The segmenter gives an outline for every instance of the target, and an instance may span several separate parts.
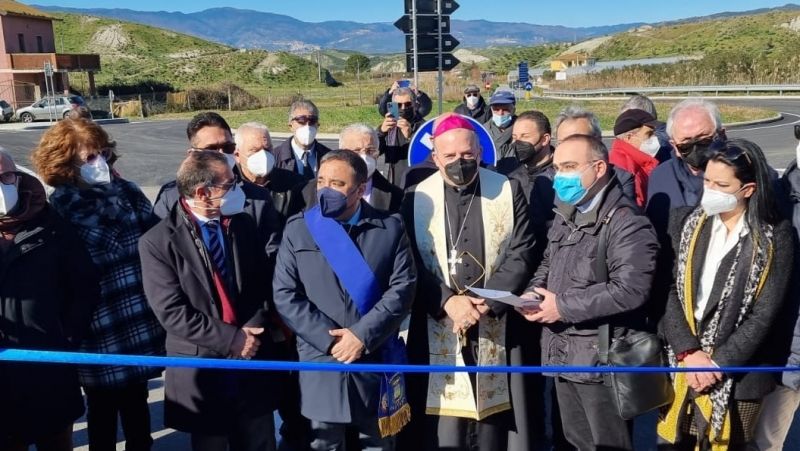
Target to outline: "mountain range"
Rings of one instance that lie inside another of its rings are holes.
[[[305,22],[286,15],[227,7],[208,9],[200,12],[188,13],[160,11],[152,12],[126,9],[76,8],[32,5],[42,10],[106,17],[168,29],[239,48],[256,48],[274,51],[308,52],[320,49],[334,49],[356,51],[369,54],[395,53],[404,51],[403,33],[391,23],[361,23],[350,21]],[[451,22],[451,32],[460,42],[462,47],[479,48],[490,46],[528,46],[551,42],[570,42],[620,32],[642,24],[636,23],[580,28],[519,23],[493,22],[482,20],[460,20],[453,18]]]
[[[76,8],[32,5],[43,10],[106,17],[168,29],[238,48],[304,53],[320,49],[334,49],[376,54],[404,52],[403,33],[391,23],[363,23],[348,21],[305,22],[286,15],[227,7],[209,9],[192,13],[157,11],[137,11],[128,9]],[[596,37],[626,31],[646,24],[640,22],[591,27],[572,27],[510,22],[494,22],[483,20],[463,20],[452,18],[451,33],[461,42],[461,47],[478,48],[501,46],[528,46],[554,42],[577,42]],[[738,12],[724,12],[708,16],[689,18],[650,25],[670,25],[762,13],[771,11],[800,10],[800,5],[788,4],[780,7]]]

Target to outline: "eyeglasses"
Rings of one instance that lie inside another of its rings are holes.
[[[219,184],[215,183],[210,184],[210,186],[221,188],[226,192],[233,188],[236,184],[236,180],[232,180],[234,181]]]
[[[411,102],[398,103],[400,102],[397,103],[399,109],[409,109],[413,107],[413,103]]]
[[[687,142],[675,145],[679,152],[685,154],[692,150],[696,146],[705,147],[709,147],[716,139],[717,135],[716,134],[709,137],[694,139]]]
[[[479,93],[475,92],[465,93],[466,98],[467,97],[479,97]]]
[[[112,149],[107,148],[105,149],[100,149],[97,153],[93,153],[87,156],[85,160],[85,162],[90,163],[94,162],[94,161],[98,156],[102,156],[106,161],[108,161],[112,154]]]
[[[722,154],[727,160],[732,161],[744,156],[749,166],[752,166],[752,161],[746,150],[735,145],[724,141],[718,140],[711,144],[709,150],[713,155]]]
[[[223,143],[212,144],[202,148],[193,147],[193,148],[189,150],[199,151],[215,151],[220,152],[227,154],[232,154],[236,149],[236,144],[231,142],[225,142]]]
[[[4,185],[15,185],[17,182],[19,177],[19,173],[13,171],[0,173],[0,182]]]
[[[312,115],[301,115],[299,116],[294,116],[291,120],[300,124],[301,125],[310,125],[314,126],[318,124],[319,119],[318,116]]]
[[[360,148],[348,149],[358,154],[363,155],[368,155],[373,156],[377,154],[378,154],[378,150],[376,148],[372,147],[367,147],[363,148]]]

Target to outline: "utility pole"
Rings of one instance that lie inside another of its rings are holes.
[[[360,60],[357,60],[357,80],[359,95],[359,106],[363,105],[362,96],[362,87],[360,81]]]
[[[414,80],[414,86],[419,90],[419,81],[418,58],[417,31],[417,0],[412,0],[412,28],[413,50],[413,58]]]
[[[442,115],[443,103],[443,91],[442,46],[442,0],[437,0],[437,26],[438,30],[437,34],[438,38],[438,87],[437,91],[438,97],[438,115]],[[415,44],[415,52],[417,50]]]
[[[322,81],[321,72],[321,68],[320,53],[319,48],[316,53],[317,53],[318,72],[318,79],[321,84]]]

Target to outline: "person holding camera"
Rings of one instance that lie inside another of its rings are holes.
[[[399,87],[393,91],[392,100],[388,105],[388,111],[384,114],[384,119],[379,129],[379,150],[383,158],[383,164],[387,171],[386,177],[393,185],[403,188],[403,180],[408,167],[408,155],[409,145],[414,134],[424,121],[417,108],[417,96],[410,87]]]

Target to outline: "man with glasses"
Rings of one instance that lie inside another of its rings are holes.
[[[598,326],[613,320],[613,328],[641,329],[646,318],[642,308],[648,301],[654,275],[658,243],[652,225],[640,212],[634,201],[625,196],[608,162],[608,151],[602,141],[593,136],[577,134],[560,141],[553,158],[556,216],[548,235],[549,242],[544,257],[522,298],[541,300],[538,306],[518,310],[526,319],[543,325],[541,344],[543,366],[590,366],[598,364]],[[632,450],[631,425],[608,407],[614,405],[610,388],[604,384],[603,375],[596,373],[553,373],[564,433],[569,443],[579,450],[599,449]],[[599,238],[603,232],[607,238],[607,282],[596,267]]]
[[[646,211],[660,235],[665,235],[670,211],[679,207],[698,205],[703,193],[703,171],[708,160],[708,148],[715,139],[725,140],[725,131],[722,125],[720,111],[714,103],[700,99],[688,99],[679,103],[671,110],[667,123],[666,130],[675,151],[675,157],[665,162],[654,169],[649,178],[647,190],[648,198]]]
[[[404,191],[390,183],[377,169],[377,164],[379,140],[376,131],[366,124],[356,123],[346,127],[341,131],[339,139],[339,149],[352,151],[360,156],[366,163],[368,170],[368,177],[362,199],[377,210],[394,213],[399,211]],[[304,190],[303,195],[308,208],[317,204],[317,182],[309,182]]]
[[[387,179],[394,185],[402,189],[405,174],[408,169],[408,152],[410,142],[415,132],[424,122],[423,117],[417,112],[416,101],[416,96],[412,89],[400,87],[394,90],[392,94],[392,102],[397,104],[397,116],[391,111],[387,112],[379,129],[378,134],[380,145],[379,149],[384,158],[384,163],[387,167]]]
[[[225,157],[215,151],[198,151],[189,153],[177,172],[178,203],[164,220],[147,232],[138,243],[142,262],[144,289],[150,306],[167,333],[166,348],[168,355],[208,358],[267,358],[271,345],[261,346],[270,336],[267,314],[270,297],[269,283],[264,283],[264,273],[270,267],[262,247],[252,245],[259,241],[258,232],[251,218],[243,213],[244,195]],[[273,377],[265,373],[191,368],[167,368],[165,378],[164,418],[166,426],[191,434],[192,449],[196,451],[222,451],[229,449],[256,449],[270,451],[275,449],[274,425],[272,414],[278,392]]]
[[[187,136],[191,146],[186,152],[192,152],[209,150],[221,153],[232,170],[236,167],[236,158],[234,154],[236,147],[230,128],[225,119],[215,112],[203,112],[194,116],[187,126]],[[255,220],[258,231],[259,240],[265,247],[270,258],[275,257],[280,238],[280,218],[273,205],[272,199],[268,190],[236,176],[236,183],[244,194],[245,200],[244,211]],[[167,218],[170,212],[176,205],[180,196],[176,181],[171,181],[162,186],[157,196],[153,209],[154,213],[161,218]]]
[[[305,180],[315,180],[320,161],[325,154],[331,150],[316,140],[319,124],[319,110],[313,102],[306,100],[299,100],[292,103],[289,112],[289,125],[293,135],[274,149],[274,153],[276,161],[276,167],[289,170],[303,176]]]
[[[471,117],[482,124],[490,120],[492,114],[484,99],[480,93],[480,89],[477,85],[471,84],[464,89],[464,101],[455,108],[454,112],[462,115]]]

